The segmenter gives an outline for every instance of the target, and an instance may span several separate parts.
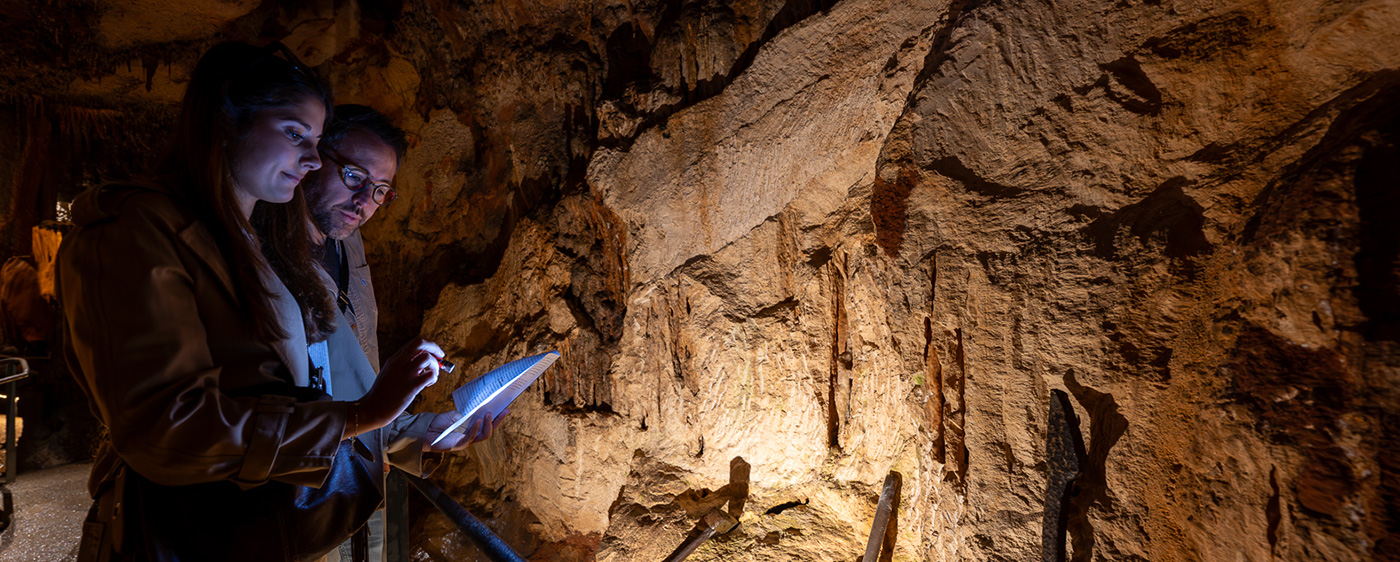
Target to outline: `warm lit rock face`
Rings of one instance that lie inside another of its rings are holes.
[[[903,475],[894,560],[1207,560],[1395,560],[1400,550],[1400,261],[1400,5],[1390,1],[962,2],[896,0],[461,4],[419,0],[400,5],[202,9],[203,18],[253,9],[228,27],[285,40],[332,76],[340,100],[373,104],[402,121],[415,142],[397,179],[403,199],[379,212],[366,231],[388,345],[419,334],[439,342],[463,366],[416,407],[441,411],[457,383],[513,358],[557,348],[564,358],[518,401],[497,436],[448,461],[436,477],[536,560],[661,561],[711,508],[740,515],[741,526],[702,547],[691,560],[853,560],[864,552],[882,480],[891,469]],[[477,556],[440,518],[420,519],[419,559],[461,560]]]
[[[449,471],[450,478],[510,492],[500,511],[529,510],[546,542],[598,533],[598,560],[661,560],[700,516],[746,489],[744,526],[701,552],[713,560],[847,560],[862,552],[880,480],[889,469],[905,475],[895,557],[914,560],[1030,560],[1064,548],[1073,560],[1361,560],[1391,557],[1395,517],[1396,229],[1381,218],[1400,208],[1394,187],[1396,68],[1396,6],[1376,3],[1289,5],[952,5],[847,0],[792,24],[765,41],[743,72],[717,77],[723,88],[627,138],[629,111],[668,92],[640,81],[598,105],[600,147],[589,158],[585,189],[515,227],[496,273],[484,282],[447,285],[422,330],[480,359],[471,371],[547,346],[565,350],[565,361],[515,413],[504,434]],[[1045,443],[1068,434],[1074,463],[1056,462]],[[693,63],[652,53],[651,74]],[[1074,415],[1052,421],[1049,402],[1063,392]],[[796,499],[808,503],[769,515],[767,509]]]

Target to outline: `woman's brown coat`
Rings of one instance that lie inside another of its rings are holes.
[[[108,429],[111,438],[99,453],[88,488],[95,498],[112,478],[119,459],[149,481],[170,486],[225,481],[247,488],[272,480],[317,488],[325,480],[346,423],[346,403],[327,401],[299,402],[284,395],[291,386],[305,386],[305,347],[297,357],[294,345],[270,345],[256,339],[240,314],[230,273],[210,231],[169,191],[158,186],[111,186],[83,193],[71,208],[77,228],[66,238],[58,256],[58,287],[69,328],[68,363],[87,395],[92,409]]]

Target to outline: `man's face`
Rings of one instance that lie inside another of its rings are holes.
[[[311,177],[305,187],[308,205],[317,228],[330,239],[343,240],[366,222],[380,206],[372,201],[373,188],[369,183],[392,182],[397,169],[396,154],[391,147],[373,135],[359,130],[353,130],[335,147],[326,147],[332,156],[346,166],[362,169],[370,175],[366,187],[358,192],[352,191],[342,180],[344,169],[329,159],[324,159],[322,169]]]

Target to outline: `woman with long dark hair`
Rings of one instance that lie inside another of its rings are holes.
[[[355,458],[354,436],[383,427],[400,414],[419,391],[436,380],[441,349],[421,339],[389,359],[370,392],[355,402],[329,401],[318,373],[308,365],[307,343],[321,340],[335,327],[334,305],[310,257],[307,213],[299,185],[304,175],[320,166],[317,144],[332,108],[326,87],[278,43],[264,48],[229,42],[209,49],[193,71],[168,155],[151,180],[105,185],[82,194],[71,207],[76,228],[65,240],[58,257],[58,286],[69,328],[68,362],[109,436],[97,455],[88,488],[96,501],[84,529],[82,556],[93,560],[308,560],[320,557],[361,526],[380,501],[374,479]]]

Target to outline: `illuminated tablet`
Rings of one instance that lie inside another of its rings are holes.
[[[430,445],[435,445],[447,435],[455,431],[468,420],[482,413],[491,421],[512,402],[561,356],[556,350],[545,353],[512,361],[464,384],[453,392],[454,406],[463,416],[441,433]]]

